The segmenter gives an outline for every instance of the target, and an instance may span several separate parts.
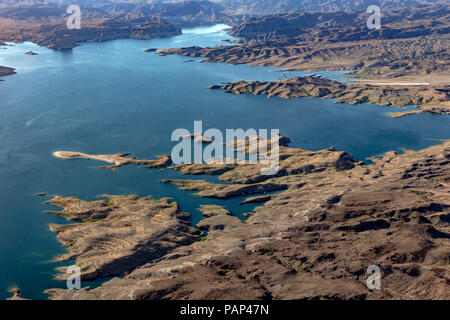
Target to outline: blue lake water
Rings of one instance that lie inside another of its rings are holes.
[[[288,100],[261,96],[226,94],[222,91],[206,89],[211,84],[241,80],[276,80],[286,76],[281,72],[270,72],[278,69],[243,65],[214,64],[185,61],[192,58],[173,56],[162,57],[142,50],[149,48],[167,48],[196,45],[209,46],[224,44],[223,39],[233,39],[222,30],[222,27],[187,29],[182,36],[150,40],[119,40],[102,43],[84,44],[70,52],[57,52],[28,43],[12,46],[0,51],[0,65],[15,67],[19,74],[3,78],[0,87],[0,299],[8,298],[7,288],[19,285],[25,298],[46,299],[42,291],[51,287],[64,287],[65,283],[53,280],[57,264],[50,261],[65,250],[48,227],[48,223],[67,223],[64,219],[44,213],[55,208],[42,204],[47,198],[33,196],[38,192],[74,196],[89,200],[100,194],[126,194],[151,195],[155,198],[171,197],[180,203],[182,209],[192,214],[193,224],[201,218],[197,209],[200,204],[222,204],[238,215],[254,209],[253,205],[237,206],[242,199],[222,200],[203,199],[169,185],[159,183],[159,179],[184,177],[171,170],[161,171],[130,166],[121,168],[116,172],[93,168],[101,163],[88,160],[63,160],[52,157],[52,152],[62,150],[99,154],[130,152],[139,158],[151,159],[155,155],[170,154],[173,143],[169,141],[172,131],[177,128],[193,129],[193,120],[203,120],[203,129],[212,128],[275,128],[292,139],[292,146],[316,150],[332,146],[352,153],[357,160],[392,150],[419,149],[438,143],[429,139],[450,138],[450,117],[427,114],[415,115],[397,119],[389,118],[385,113],[402,109],[365,104],[356,106],[335,103],[330,100],[304,98]],[[40,54],[35,56],[23,55],[29,49]],[[289,76],[310,74],[305,72],[290,72]],[[339,73],[323,73],[334,79]],[[216,177],[196,177],[213,181]]]

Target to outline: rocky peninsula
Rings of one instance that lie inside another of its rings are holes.
[[[192,172],[217,175],[227,185],[198,181],[169,181],[193,190],[202,190],[212,197],[222,198],[224,188],[261,188],[248,194],[262,203],[245,222],[220,206],[201,206],[204,218],[196,227],[209,233],[205,238],[190,226],[175,202],[132,196],[105,196],[105,200],[87,202],[76,198],[57,197],[49,202],[65,208],[60,212],[51,212],[81,223],[51,227],[69,250],[61,259],[76,258],[83,271],[83,279],[126,273],[123,277],[115,277],[96,288],[76,290],[52,289],[46,290],[51,299],[450,299],[450,270],[448,260],[450,256],[450,141],[418,151],[389,152],[372,160],[373,164],[354,161],[348,153],[330,148],[318,152],[280,146],[280,172],[274,176],[261,176],[259,164],[193,164],[188,168],[175,168],[183,173]],[[367,267],[376,264],[382,269],[382,290],[370,290],[366,288]],[[263,195],[267,184],[286,186],[282,192]],[[242,196],[246,191],[229,193],[227,197]]]
[[[355,12],[307,12],[272,15],[248,19],[232,28],[229,34],[243,38],[236,41],[235,45],[210,48],[194,47],[163,49],[156,51],[160,56],[175,54],[190,57],[201,57],[203,62],[241,64],[282,67],[286,70],[296,70],[315,71],[332,70],[349,71],[347,75],[352,84],[347,84],[315,79],[293,79],[270,82],[238,82],[221,86],[225,90],[236,93],[250,93],[289,98],[301,96],[330,97],[349,103],[369,102],[384,105],[394,105],[398,106],[417,105],[419,109],[391,115],[396,116],[425,112],[448,114],[450,110],[449,87],[449,51],[450,41],[449,36],[450,6],[440,5],[385,10],[383,10],[383,27],[379,30],[368,30],[366,24],[367,14]]]
[[[14,68],[7,67],[1,66],[0,66],[0,76],[6,76],[11,75],[16,73]]]
[[[136,267],[158,259],[163,256],[167,255],[176,248],[193,243],[199,239],[200,233],[190,226],[188,221],[189,215],[180,211],[178,205],[168,199],[153,200],[149,197],[141,198],[135,195],[128,196],[101,196],[101,200],[88,202],[72,197],[61,197],[57,196],[46,203],[62,207],[64,211],[52,211],[48,212],[79,223],[61,225],[51,224],[50,229],[58,234],[58,240],[66,246],[68,252],[57,259],[59,261],[67,261],[75,258],[77,266],[81,268],[81,279],[85,280],[114,275],[120,275],[131,271]],[[65,279],[65,267],[61,267],[58,279]]]
[[[266,95],[270,97],[290,98],[311,97],[332,98],[341,103],[357,104],[368,103],[386,106],[392,105],[402,107],[415,105],[417,109],[402,112],[388,113],[390,116],[395,117],[426,112],[442,114],[450,114],[450,85],[442,86],[435,86],[419,85],[408,88],[399,84],[386,86],[375,84],[358,84],[352,83],[348,84],[313,76],[299,77],[291,79],[264,82],[258,81],[250,81],[252,82],[241,81],[220,85],[215,85],[208,87],[211,89],[223,89],[226,93],[243,94]]]
[[[17,300],[15,301],[24,300],[28,300],[23,298],[20,295],[20,289],[16,287],[13,288],[8,291],[13,295],[11,297],[6,300]]]
[[[97,168],[103,168],[115,170],[120,167],[131,164],[143,165],[146,168],[164,168],[169,166],[172,162],[170,156],[165,155],[157,156],[158,160],[148,160],[144,159],[140,160],[135,157],[127,157],[131,155],[129,153],[125,153],[109,155],[92,155],[78,152],[62,151],[58,151],[53,153],[54,157],[65,159],[88,159],[110,163],[114,164],[110,166],[100,166]]]

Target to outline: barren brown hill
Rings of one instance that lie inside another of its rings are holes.
[[[230,34],[248,39],[272,36],[293,38],[300,37],[294,41],[343,41],[379,39],[407,38],[435,34],[442,34],[449,33],[448,20],[450,16],[449,6],[437,5],[433,6],[417,7],[411,6],[394,9],[382,10],[381,30],[371,30],[367,28],[367,21],[370,15],[366,10],[346,12],[302,12],[272,15],[248,19],[232,28]]]
[[[221,46],[213,48],[192,47],[158,50],[159,55],[176,54],[186,56],[203,58],[203,62],[219,62],[281,67],[286,69],[314,71],[323,70],[349,70],[348,77],[361,84],[348,85],[336,83],[329,88],[330,92],[326,93],[323,87],[310,88],[310,94],[299,93],[296,89],[295,79],[268,84],[255,82],[249,85],[241,82],[223,87],[234,92],[262,93],[284,97],[292,97],[308,95],[337,97],[344,101],[352,103],[369,102],[380,104],[404,106],[410,104],[419,105],[422,110],[438,113],[449,113],[448,85],[450,78],[450,6],[427,6],[419,8],[406,8],[383,11],[382,29],[378,30],[369,30],[366,25],[367,13],[299,13],[276,15],[250,19],[232,28],[231,34],[243,37],[233,46]],[[266,90],[259,85],[271,87]],[[339,93],[334,89],[345,90]],[[422,88],[415,86],[421,84]]]
[[[265,95],[272,97],[290,98],[311,97],[333,98],[340,102],[354,104],[369,103],[387,106],[391,105],[402,107],[413,105],[417,106],[417,110],[412,110],[389,114],[395,117],[409,114],[427,112],[442,114],[450,114],[450,85],[437,87],[425,85],[409,85],[393,84],[388,87],[384,85],[370,84],[346,84],[318,77],[296,77],[298,78],[284,80],[263,82],[259,81],[254,81],[250,82],[242,81],[227,84],[210,86],[211,89],[224,89],[227,93]]]
[[[68,29],[66,23],[68,15],[57,6],[26,6],[0,9],[0,39],[4,41],[12,41],[17,42],[30,41],[43,46],[58,50],[70,49],[83,42],[97,42],[125,38],[147,39],[181,34],[181,29],[155,17],[142,14],[130,14],[126,13],[110,14],[100,13],[91,9],[83,12],[82,29]]]
[[[419,9],[415,8],[389,11],[383,14],[382,26],[381,30],[369,30],[366,25],[367,14],[347,13],[299,13],[250,19],[243,23],[232,28],[230,33],[244,38],[239,41],[239,45],[210,48],[195,47],[164,50],[160,50],[158,54],[177,54],[188,56],[203,57],[205,62],[245,63],[255,65],[274,66],[299,70],[355,70],[353,74],[359,77],[377,79],[404,78],[405,80],[420,79],[435,83],[448,83],[449,75],[449,64],[450,6],[432,6]]]
[[[60,212],[50,212],[73,221],[81,221],[82,223],[63,225],[51,224],[51,230],[58,233],[58,240],[67,247],[68,253],[59,257],[59,262],[77,258],[77,264],[81,269],[81,279],[91,279],[111,275],[119,275],[130,271],[136,267],[163,256],[178,247],[184,245],[188,245],[198,240],[200,233],[190,226],[187,220],[189,215],[180,211],[177,204],[167,199],[154,200],[149,197],[141,198],[133,195],[129,196],[102,196],[102,200],[87,202],[71,197],[55,197],[47,202],[65,208]],[[60,274],[59,278],[63,278],[65,274]],[[66,268],[60,268],[62,272]]]

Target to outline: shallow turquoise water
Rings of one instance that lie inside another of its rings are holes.
[[[282,72],[268,72],[276,69],[243,65],[211,64],[185,61],[191,58],[172,56],[162,57],[142,51],[147,48],[166,48],[195,45],[208,46],[223,44],[222,39],[232,39],[219,29],[198,28],[186,31],[182,36],[144,41],[140,40],[122,40],[83,45],[70,52],[57,52],[28,43],[0,50],[0,64],[17,68],[17,75],[4,78],[0,85],[0,300],[10,295],[5,291],[16,284],[27,298],[45,298],[41,291],[50,287],[63,287],[64,283],[52,280],[56,264],[49,261],[65,250],[48,227],[48,223],[66,223],[64,219],[45,214],[45,210],[55,209],[42,203],[46,199],[32,195],[38,191],[90,199],[100,194],[128,194],[151,195],[156,198],[171,196],[181,204],[182,209],[192,214],[194,224],[201,217],[196,209],[200,204],[213,203],[225,205],[236,215],[254,209],[250,205],[241,207],[237,205],[242,199],[224,201],[198,198],[174,186],[160,184],[157,180],[179,176],[176,172],[141,169],[133,166],[120,168],[117,172],[93,168],[98,162],[86,160],[64,160],[53,158],[52,151],[67,150],[96,154],[131,152],[139,158],[150,158],[156,155],[171,153],[170,133],[178,127],[192,130],[193,120],[203,120],[203,128],[279,128],[282,135],[292,138],[292,146],[314,149],[326,148],[333,145],[338,149],[348,151],[359,159],[402,148],[420,149],[435,143],[428,138],[450,138],[450,117],[426,114],[392,119],[384,114],[400,108],[366,105],[352,106],[319,99],[270,99],[260,96],[226,94],[219,90],[208,90],[207,85],[240,80],[270,80],[284,77]],[[38,53],[37,57],[22,54],[30,49]],[[335,78],[338,73],[322,73]],[[305,74],[297,71],[288,76]]]

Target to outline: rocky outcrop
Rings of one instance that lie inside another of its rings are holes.
[[[382,105],[386,106],[390,105],[402,107],[413,105],[417,106],[418,110],[408,111],[390,114],[395,117],[423,112],[427,112],[443,114],[450,114],[450,86],[444,86],[436,87],[425,85],[406,87],[400,84],[387,85],[367,84],[346,84],[318,77],[299,77],[291,79],[265,82],[255,81],[250,82],[242,81],[220,85],[215,85],[208,87],[211,89],[222,89],[229,93],[242,94],[246,93],[271,97],[291,98],[312,97],[333,98],[342,103],[356,104],[367,103]]]
[[[179,246],[158,259],[137,267],[124,277],[111,279],[96,288],[76,290],[52,289],[48,291],[51,299],[450,299],[450,257],[450,141],[420,151],[390,152],[373,160],[373,165],[349,162],[343,154],[332,149],[317,152],[295,149],[285,150],[280,165],[284,168],[301,167],[307,169],[309,158],[331,157],[332,152],[339,161],[324,161],[328,164],[321,170],[293,170],[282,176],[272,178],[274,183],[289,185],[287,190],[274,194],[244,222],[231,215],[223,208],[216,206],[204,206],[200,209],[206,217],[197,226],[208,232],[207,236],[187,245]],[[381,290],[369,290],[366,285],[367,267],[377,265],[381,270]],[[94,246],[86,246],[83,258],[96,259],[100,253]],[[83,212],[83,221],[91,216],[89,208],[67,210],[67,217]],[[78,232],[74,234],[79,242],[90,237]],[[106,224],[103,228],[94,228],[111,234]],[[141,232],[160,223],[136,229]],[[124,216],[127,221],[136,215],[131,213]],[[255,170],[252,180],[260,173]],[[104,208],[100,202],[95,207]]]
[[[165,180],[161,180],[161,183],[178,185],[182,190],[199,191],[196,195],[207,198],[211,198],[226,199],[239,196],[264,193],[287,189],[288,185],[269,182],[256,183],[254,184],[237,185],[217,184],[201,180],[185,180],[167,179]]]
[[[208,236],[213,237],[214,235],[214,231],[218,230],[230,229],[241,226],[244,223],[238,219],[232,216],[230,211],[227,210],[220,206],[214,205],[202,205],[199,209],[202,213],[205,218],[196,225],[200,230],[208,231]],[[207,241],[207,237],[203,239],[203,241]]]
[[[167,20],[176,25],[185,26],[212,25],[219,23],[225,23],[229,24],[238,19],[239,18],[228,15],[224,12],[224,7],[214,1],[199,0],[195,1],[189,0],[191,1],[185,1],[170,3],[161,3],[158,8],[156,5],[153,10],[154,14],[159,17]]]
[[[21,297],[20,294],[20,289],[16,287],[13,288],[8,291],[11,293],[12,293],[12,297],[6,299],[9,300],[28,300],[26,299]]]
[[[370,15],[366,11],[369,5],[360,10],[353,9],[346,11],[338,11],[326,12],[318,10],[302,11],[281,14],[271,14],[260,17],[250,18],[234,26],[230,31],[230,35],[252,39],[274,39],[282,37],[295,38],[300,41],[308,40],[325,42],[348,41],[357,41],[373,39],[390,39],[407,38],[437,34],[446,34],[449,30],[447,21],[450,13],[448,3],[440,5],[433,5],[417,7],[411,5],[383,10],[381,30],[371,30],[367,28],[367,21]]]
[[[49,213],[63,217],[70,221],[77,221],[78,223],[59,225],[51,224],[50,229],[58,234],[57,238],[67,248],[68,252],[57,258],[57,261],[67,261],[76,258],[76,264],[80,269],[82,279],[94,279],[100,277],[123,274],[132,270],[136,267],[160,258],[178,247],[191,244],[199,239],[199,232],[188,225],[189,214],[180,211],[177,204],[169,199],[154,200],[149,197],[140,198],[134,194],[130,196],[101,196],[102,200],[94,201],[85,201],[72,197],[63,197],[57,196],[46,202],[53,205],[63,207],[64,211],[50,211]],[[57,277],[62,280],[68,276],[64,273],[66,266],[58,269],[61,273]]]
[[[190,47],[169,49],[160,49],[156,52],[161,56],[175,54],[190,57],[201,57],[203,62],[241,64],[245,63],[256,66],[274,66],[294,70],[318,71],[323,70],[351,71],[350,76],[387,82],[403,81],[408,82],[428,82],[434,84],[447,84],[448,54],[449,38],[448,34],[417,38],[401,39],[360,40],[356,39],[346,42],[329,43],[325,41],[310,39],[304,41],[294,38],[255,41],[243,41],[242,45],[220,46],[213,48]]]
[[[0,9],[0,39],[7,41],[21,42],[30,41],[42,46],[57,50],[69,50],[84,42],[99,42],[124,38],[145,39],[181,35],[181,28],[175,26],[156,17],[142,13],[118,12],[107,13],[87,7],[83,7],[82,27],[78,29],[69,29],[66,24],[69,17],[65,12],[66,8],[62,8],[54,5],[44,6],[23,6],[19,5]]]
[[[378,0],[374,2],[373,0],[341,0],[337,1],[321,0],[312,1],[308,0],[286,0],[282,1],[278,0],[217,0],[225,7],[227,12],[236,14],[257,15],[255,16],[268,15],[276,13],[283,13],[309,11],[329,11],[333,12],[340,11],[357,11],[364,12],[368,6],[375,4],[379,6],[384,10],[391,8],[414,7],[419,7],[425,4],[446,3],[445,0],[398,0],[394,1],[390,0]]]
[[[188,164],[172,167],[173,169],[178,170],[183,174],[188,174],[202,175],[206,174],[213,175],[219,175],[219,180],[230,184],[216,184],[199,180],[163,180],[163,182],[176,184],[187,190],[197,190],[202,191],[197,195],[202,196],[208,195],[210,192],[217,194],[233,190],[239,190],[238,187],[247,192],[246,187],[251,190],[254,188],[254,193],[259,193],[270,192],[264,186],[271,186],[271,182],[284,180],[279,177],[286,177],[290,175],[304,175],[316,172],[324,172],[328,170],[345,170],[353,168],[358,162],[354,161],[351,155],[345,152],[339,151],[335,151],[334,148],[316,151],[310,151],[298,148],[291,148],[279,146],[279,169],[275,175],[266,175],[262,174],[262,169],[269,165],[259,162],[256,164],[244,163],[246,164],[230,164],[225,163],[203,164]],[[279,186],[282,191],[284,183]]]
[[[58,151],[53,153],[54,157],[65,159],[89,159],[98,161],[102,161],[114,164],[110,166],[101,166],[97,168],[103,168],[116,170],[116,169],[125,165],[133,164],[142,165],[146,168],[164,168],[169,166],[172,162],[170,156],[164,155],[156,157],[160,160],[140,160],[135,157],[127,157],[131,154],[126,153],[107,155],[91,155],[83,153],[75,152],[62,151]]]
[[[16,73],[14,68],[4,67],[5,66],[0,66],[0,76],[6,76],[11,75]]]
[[[44,42],[40,42],[41,45],[44,45],[51,49],[62,51],[70,50],[78,46],[78,45],[70,34],[64,34],[60,35],[55,35],[50,38],[52,39],[42,40]]]

